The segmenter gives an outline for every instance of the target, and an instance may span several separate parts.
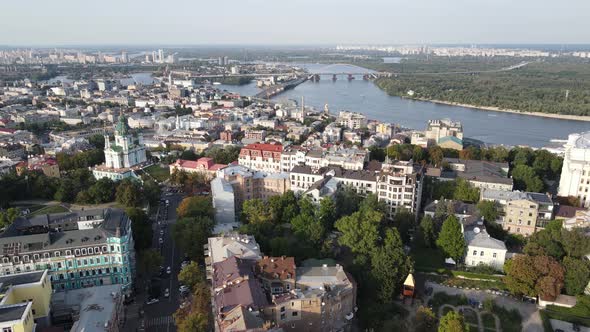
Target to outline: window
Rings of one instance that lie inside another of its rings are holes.
[[[61,252],[57,251],[55,252],[54,253],[55,258],[56,257],[60,257],[60,253]]]
[[[86,255],[87,253],[85,248],[81,249],[81,251],[82,255]]]
[[[298,315],[298,313],[299,312],[296,311],[292,312],[292,316],[295,317],[299,316]]]
[[[280,312],[285,312],[285,307],[284,306],[280,308]]]
[[[88,248],[88,254],[90,255],[94,254],[93,249],[94,248]]]
[[[484,256],[484,251],[481,251],[480,256]]]
[[[477,250],[474,250],[473,253],[473,255],[477,255]]]
[[[2,327],[2,332],[12,332],[12,328],[10,327],[4,327],[3,329]]]
[[[75,249],[75,251],[74,251],[76,256],[80,255],[80,250],[79,249]]]
[[[493,258],[496,258],[497,257],[497,253],[493,253]]]
[[[65,253],[66,256],[70,256],[71,254],[71,250],[66,250]]]

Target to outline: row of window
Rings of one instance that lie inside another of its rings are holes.
[[[74,249],[74,255],[77,256],[93,255],[96,254],[108,253],[107,246],[102,246],[102,250],[98,247],[91,248]],[[123,253],[126,248],[124,244],[121,248],[119,245],[110,245],[110,252],[119,252],[122,247]],[[19,256],[12,256],[12,263],[19,263],[21,259]],[[22,255],[22,261],[26,263],[30,261],[29,255]],[[44,252],[42,256],[45,259],[51,258],[51,252]],[[33,260],[38,261],[41,257],[42,254],[33,254]],[[61,257],[61,251],[56,251],[53,253],[53,257]],[[3,263],[10,263],[10,257],[3,257],[2,260]],[[65,256],[72,256],[72,250],[65,250]]]
[[[108,268],[102,269],[103,268],[97,269],[87,270],[78,272],[78,277],[86,277],[100,275],[111,274],[111,268],[106,267]],[[64,280],[67,275],[63,273],[51,275],[52,280]],[[127,267],[122,268],[114,267],[112,269],[112,273],[117,273],[121,272],[126,274],[128,270]],[[71,272],[68,274],[70,279],[75,279],[77,273]]]
[[[476,250],[473,251],[473,256],[477,256],[478,255],[478,251]],[[479,256],[483,256],[485,255],[483,250],[479,252]],[[496,258],[497,257],[497,253],[494,252],[492,256],[494,257],[492,258]]]

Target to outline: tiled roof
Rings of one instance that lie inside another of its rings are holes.
[[[278,280],[294,279],[295,277],[296,265],[293,257],[269,257],[265,256],[260,260],[256,263],[255,269],[256,273],[267,279],[280,279]]]

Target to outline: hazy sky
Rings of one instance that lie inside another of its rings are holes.
[[[0,45],[107,44],[340,44],[471,43],[590,43],[590,0],[347,0],[94,0],[3,0],[0,9]]]

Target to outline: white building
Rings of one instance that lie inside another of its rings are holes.
[[[464,232],[467,248],[467,252],[465,258],[465,264],[468,266],[476,266],[482,264],[491,266],[500,271],[503,269],[507,251],[505,244],[501,241],[491,237],[484,228],[476,227],[472,230]]]
[[[105,134],[105,146],[104,150],[105,158],[105,163],[94,168],[93,173],[96,179],[107,177],[115,181],[125,178],[135,176],[134,169],[147,161],[145,147],[143,143],[143,136],[139,134],[136,141],[129,132],[129,128],[125,116],[121,115],[115,129],[115,141],[111,142],[109,136]]]
[[[355,130],[355,129],[359,129],[367,127],[367,120],[366,116],[360,113],[353,112],[341,111],[336,121],[339,124],[344,127]]]
[[[559,187],[558,195],[563,197],[572,196],[577,197],[580,201],[580,205],[584,207],[590,207],[590,131],[578,134],[570,134],[565,145],[565,152]]]

